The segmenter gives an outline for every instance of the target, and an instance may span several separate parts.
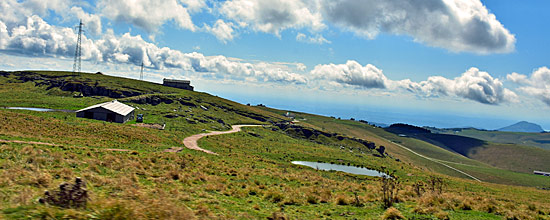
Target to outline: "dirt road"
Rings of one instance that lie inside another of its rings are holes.
[[[214,131],[207,133],[203,133],[194,135],[187,137],[183,140],[184,146],[190,149],[202,151],[206,153],[217,155],[219,155],[217,153],[204,149],[200,148],[197,143],[198,140],[203,137],[208,136],[218,135],[225,134],[233,133],[241,131],[242,126],[243,127],[247,127],[262,126],[260,125],[232,125],[232,130],[226,131]],[[172,152],[176,151],[176,153],[178,149],[176,149],[172,148]]]

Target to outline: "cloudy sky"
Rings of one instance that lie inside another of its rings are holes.
[[[550,130],[550,74],[549,1],[539,0],[524,2],[513,0],[291,0],[108,0],[86,1],[51,0],[1,0],[0,9],[0,69],[9,70],[34,69],[71,70],[77,35],[76,24],[82,19],[85,31],[82,42],[82,70],[135,78],[139,78],[139,66],[144,63],[146,80],[160,82],[164,78],[191,79],[196,89],[245,103],[250,102],[332,115],[350,116],[389,123],[405,119],[384,119],[368,113],[375,111],[388,113],[433,112],[446,114],[435,121],[448,120],[450,116],[501,119],[505,121],[527,120],[539,123]],[[475,126],[489,128],[499,123],[488,123]]]

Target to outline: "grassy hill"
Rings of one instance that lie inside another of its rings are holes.
[[[550,192],[533,188],[550,186],[549,178],[506,171],[465,157],[420,140],[404,137],[362,123],[302,113],[297,113],[298,125],[276,126],[290,120],[282,116],[283,111],[264,107],[247,106],[207,94],[171,88],[152,83],[97,74],[28,71],[24,72],[1,72],[0,77],[0,99],[3,106],[19,106],[74,110],[116,98],[120,101],[138,108],[136,113],[143,113],[147,123],[166,123],[166,130],[159,130],[134,126],[130,123],[119,124],[74,117],[74,113],[0,109],[0,140],[36,141],[51,144],[0,142],[0,218],[11,219],[231,219],[378,219],[398,213],[409,219],[497,219],[507,218],[529,219],[550,217]],[[295,160],[301,160],[353,165],[394,173],[394,178],[399,180],[394,211],[383,206],[383,182],[381,178],[322,171],[291,164]],[[86,208],[63,208],[38,203],[37,199],[44,196],[44,190],[55,190],[62,182],[72,182],[75,177],[82,177],[90,195]],[[199,141],[200,147],[217,152],[219,156],[186,149],[178,153],[166,153],[164,149],[181,146],[184,137],[210,130],[226,130],[234,124],[262,124],[266,127],[245,128],[242,132],[204,138]],[[396,145],[403,145],[432,158],[437,158],[482,178],[483,182],[472,181],[439,163],[420,157]],[[443,184],[442,192],[432,189],[431,181],[440,178]],[[382,155],[376,150],[368,147],[372,142],[377,150],[384,145],[387,153]],[[82,98],[73,98],[74,93],[89,94]],[[502,185],[494,183],[514,184],[523,186]]]
[[[546,162],[550,160],[550,151],[543,149],[515,144],[502,144],[490,142],[466,136],[457,135],[450,133],[446,134],[434,133],[430,130],[409,125],[400,124],[396,124],[384,129],[395,134],[421,140],[434,145],[484,163],[492,166],[511,171],[532,174],[534,170],[550,170],[550,164]],[[445,129],[431,129],[436,131],[440,131]]]
[[[512,125],[497,129],[498,131],[515,132],[526,132],[539,133],[544,132],[544,131],[541,126],[536,124],[524,121],[522,121]]]
[[[532,146],[550,150],[550,133],[536,133],[514,132],[490,131],[481,130],[470,128],[459,128],[455,129],[433,129],[433,131],[438,133],[458,135],[468,137],[474,138],[482,140],[496,143],[509,144],[515,144],[527,146]]]

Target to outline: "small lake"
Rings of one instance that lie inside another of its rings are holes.
[[[41,112],[53,112],[57,111],[64,112],[73,112],[75,111],[60,109],[51,109],[43,108],[25,107],[0,107],[1,108],[5,109],[22,110],[36,111]]]
[[[293,164],[307,166],[315,169],[327,171],[338,171],[359,175],[363,175],[379,177],[385,177],[388,175],[387,174],[374,170],[370,169],[357,167],[353,166],[349,166],[336,164],[324,163],[317,162],[301,161],[292,161],[291,163]]]

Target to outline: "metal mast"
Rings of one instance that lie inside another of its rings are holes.
[[[79,28],[77,42],[75,52],[74,62],[73,67],[73,72],[75,73],[77,72],[81,72],[81,44],[82,28],[83,24],[81,19],[79,23]]]
[[[143,70],[144,66],[143,61],[141,65],[140,80],[143,80]]]

